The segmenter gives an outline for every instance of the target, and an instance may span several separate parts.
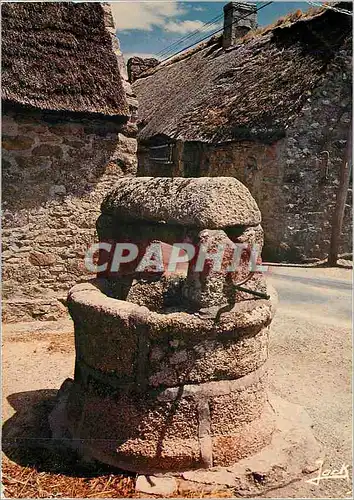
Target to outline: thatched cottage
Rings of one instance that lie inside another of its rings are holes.
[[[136,101],[132,96],[109,7],[99,3],[7,3],[2,5],[2,155],[3,245],[3,267],[2,274],[5,321],[26,321],[34,319],[55,319],[66,312],[62,303],[69,288],[79,280],[88,278],[84,265],[84,253],[95,237],[95,224],[102,198],[119,176],[136,174],[136,126],[133,122],[136,114]]]
[[[341,10],[351,10],[351,3],[342,3],[337,6],[340,11],[329,8],[310,9],[306,14],[298,11],[271,26],[256,30],[255,6],[242,4],[242,9],[249,9],[249,17],[240,16],[239,5],[232,3],[225,6],[224,32],[169,60],[141,74],[132,86],[139,100],[138,127],[138,175],[199,176],[235,176],[249,187],[261,210],[266,239],[264,257],[296,261],[308,258],[323,258],[329,249],[332,216],[351,117],[351,75],[352,17]],[[340,251],[351,251],[351,232],[350,201],[348,198]]]

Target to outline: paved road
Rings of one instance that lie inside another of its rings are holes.
[[[316,316],[316,320],[322,323],[342,325],[350,325],[352,317],[352,290],[351,271],[347,270],[314,269],[278,268],[271,268],[268,276],[268,280],[277,290],[279,297],[279,307],[283,314],[290,313],[298,313],[301,317],[312,316]],[[340,279],[327,275],[336,274],[335,270],[340,277],[346,279]]]
[[[342,290],[352,290],[352,283],[347,280],[343,280],[329,279],[325,277],[319,278],[311,278],[304,276],[296,276],[289,274],[284,274],[278,271],[273,274],[274,279],[299,282],[305,285],[309,286],[315,286],[328,289],[331,288]]]

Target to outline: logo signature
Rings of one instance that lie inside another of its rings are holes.
[[[176,268],[184,264],[191,264],[195,272],[202,272],[206,269],[211,269],[219,273],[222,268],[227,272],[237,272],[244,264],[253,272],[267,272],[269,267],[261,264],[261,248],[258,244],[250,245],[244,243],[216,244],[214,249],[205,244],[194,245],[185,241],[179,243],[167,244],[159,241],[143,242],[139,245],[128,242],[118,242],[102,241],[92,245],[87,251],[85,257],[85,266],[90,272],[105,273],[112,273],[123,272],[122,269],[133,269],[137,272],[154,272],[158,273],[167,271],[171,273],[176,272]],[[95,262],[94,256],[98,251],[98,266]]]
[[[340,469],[329,469],[323,470],[323,465],[324,461],[320,460],[315,463],[320,463],[320,467],[317,476],[305,481],[308,483],[314,484],[318,486],[322,480],[337,479],[345,479],[349,482],[350,478],[349,477],[349,465],[343,464]]]

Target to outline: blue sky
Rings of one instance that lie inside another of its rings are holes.
[[[177,40],[189,35],[201,27],[206,22],[222,14],[223,8],[227,1],[216,2],[212,1],[194,1],[190,2],[170,1],[141,2],[134,0],[127,2],[115,2],[111,4],[113,13],[117,27],[117,34],[120,41],[122,50],[126,60],[133,55],[139,55],[143,57],[151,57]],[[272,23],[278,18],[290,12],[294,12],[298,9],[306,10],[311,6],[306,2],[281,2],[277,1],[259,11],[258,16],[258,25],[266,25]],[[199,38],[207,36],[217,29],[222,26],[222,20],[218,23],[204,29]],[[194,36],[175,48],[175,52],[199,39]],[[261,6],[263,2],[257,2],[256,6]]]

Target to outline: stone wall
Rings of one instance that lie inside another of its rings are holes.
[[[341,50],[327,71],[326,77],[313,93],[308,94],[307,102],[289,129],[280,151],[279,158],[284,170],[283,195],[284,204],[283,217],[284,222],[283,235],[283,251],[294,259],[299,258],[303,255],[310,257],[325,257],[329,249],[332,219],[339,182],[339,173],[344,157],[352,110],[352,86],[351,47]],[[349,189],[342,232],[340,252],[352,252],[352,190]]]
[[[124,125],[105,120],[70,119],[66,116],[47,115],[39,111],[4,110],[2,122],[2,189],[3,211],[3,269],[2,273],[4,321],[54,320],[67,313],[64,305],[67,293],[71,286],[88,278],[84,263],[85,251],[95,239],[95,224],[103,197],[114,185],[117,178],[124,175],[131,176],[136,175],[136,126],[131,123]]]
[[[282,238],[282,219],[283,215],[282,186],[282,169],[279,160],[279,144],[267,145],[245,141],[215,146],[204,145],[201,152],[201,164],[199,176],[230,176],[235,177],[248,187],[260,208],[262,216],[262,225],[265,233],[264,254],[265,256],[270,248],[277,248]]]

